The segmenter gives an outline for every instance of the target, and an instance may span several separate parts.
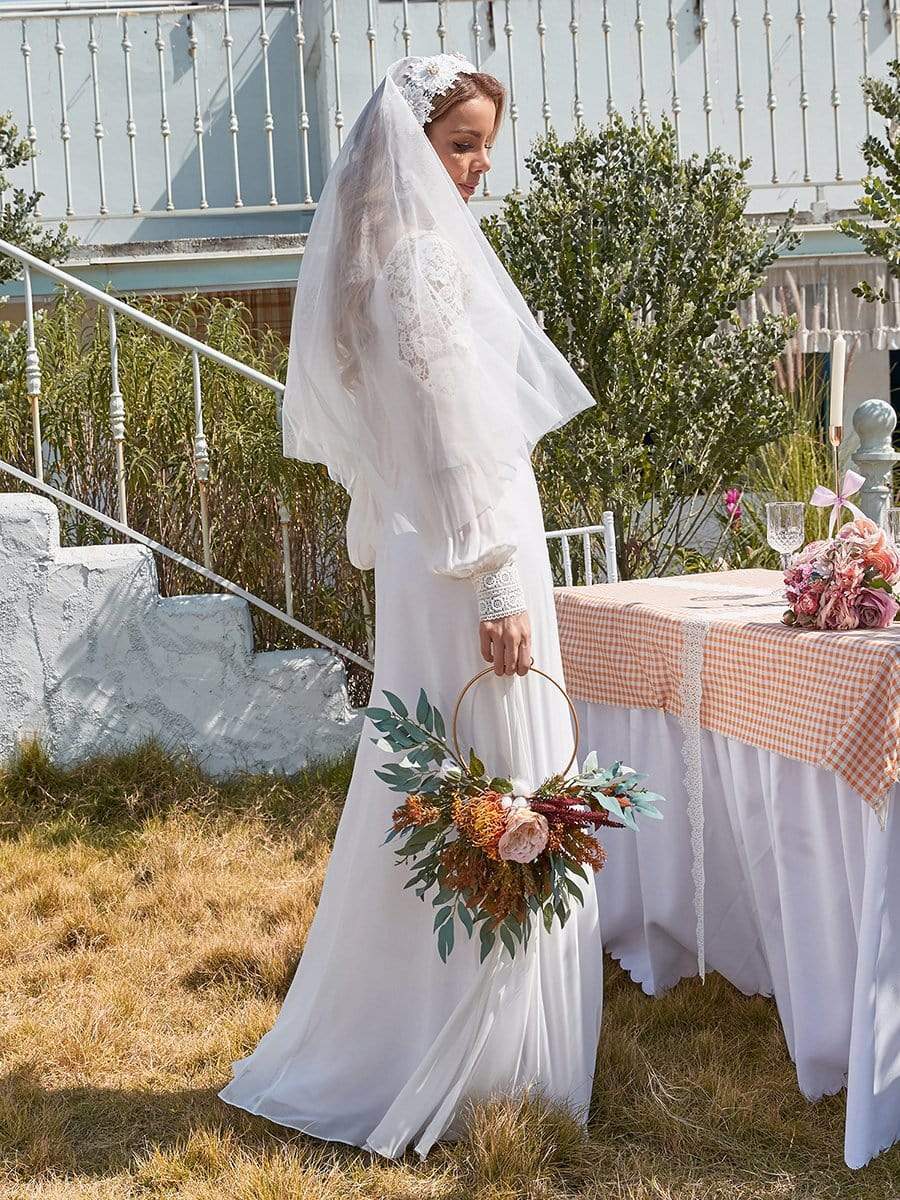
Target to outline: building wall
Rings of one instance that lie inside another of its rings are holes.
[[[29,15],[26,2],[0,6],[0,64],[3,98],[24,134],[30,124],[25,62],[30,73],[38,187],[46,193],[42,212],[54,219],[67,214],[81,241],[97,244],[189,236],[237,236],[255,232],[300,232],[308,226],[306,160],[313,201],[346,133],[388,65],[406,52],[405,19],[412,53],[434,53],[442,45],[460,51],[505,82],[514,101],[495,150],[490,185],[494,198],[529,182],[525,159],[532,140],[550,122],[564,138],[573,132],[577,118],[594,127],[614,108],[629,118],[675,118],[685,154],[717,146],[750,159],[751,211],[772,212],[825,200],[833,210],[854,204],[863,167],[859,146],[873,123],[858,84],[863,71],[884,76],[900,32],[886,4],[834,4],[833,26],[825,3],[801,0],[803,43],[794,2],[763,6],[751,0],[701,5],[694,0],[617,0],[543,6],[544,34],[539,37],[537,0],[438,4],[431,0],[403,6],[396,0],[269,0],[263,5],[231,0],[232,84],[229,89],[224,14],[215,6],[153,14],[110,10],[91,18],[77,11],[59,18]],[[301,18],[307,132],[302,127],[298,12]],[[104,163],[107,214],[101,218],[100,153]],[[32,185],[32,167],[16,172],[16,184]],[[171,196],[165,173],[165,145],[171,162]],[[163,92],[169,137],[162,136]],[[232,133],[232,92],[238,134]],[[242,208],[235,207],[239,177]]]

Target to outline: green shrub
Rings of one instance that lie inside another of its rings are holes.
[[[603,509],[613,509],[620,534],[620,565],[624,575],[664,573],[714,510],[724,485],[740,474],[757,450],[783,436],[791,426],[790,404],[775,386],[773,365],[794,329],[794,320],[770,315],[745,328],[736,315],[739,303],[751,295],[780,251],[796,242],[787,220],[773,232],[745,220],[745,167],[720,151],[681,160],[671,124],[643,129],[617,116],[596,132],[583,128],[569,141],[561,143],[553,132],[536,140],[527,161],[533,182],[526,195],[506,197],[500,214],[484,222],[485,231],[534,312],[542,311],[547,333],[574,366],[598,403],[540,443],[535,460],[548,528],[598,522]]]

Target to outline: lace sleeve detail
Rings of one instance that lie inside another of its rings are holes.
[[[492,396],[484,384],[471,317],[471,277],[455,247],[434,230],[399,239],[383,265],[384,281],[397,332],[398,358],[415,380],[415,395],[407,410],[411,424],[410,491],[415,497],[416,519],[433,571],[460,579],[499,570],[516,553],[516,522],[500,500],[510,475],[507,463],[498,469],[492,447],[503,431],[497,427]]]
[[[526,610],[527,606],[516,559],[512,558],[498,568],[487,572],[474,574],[472,577],[478,603],[480,621],[496,619]]]
[[[458,258],[450,245],[437,234],[428,234],[399,244],[385,262],[384,271],[389,294],[397,320],[399,355],[420,382],[432,389],[437,388],[448,400],[452,377],[439,368],[454,340],[462,343],[461,350],[468,347],[467,318],[468,283]]]

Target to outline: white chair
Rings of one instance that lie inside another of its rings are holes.
[[[561,545],[564,586],[573,586],[572,561],[569,543],[569,537],[576,536],[581,537],[584,571],[584,584],[591,585],[594,581],[591,534],[600,534],[602,538],[604,557],[603,568],[606,582],[611,583],[619,582],[617,559],[615,530],[613,513],[607,510],[602,515],[602,524],[561,530],[546,531],[545,535],[549,544],[551,539],[559,539]]]

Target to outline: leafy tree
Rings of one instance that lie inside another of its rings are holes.
[[[862,143],[862,152],[868,171],[863,183],[864,194],[858,202],[858,211],[878,226],[855,219],[845,219],[837,223],[837,228],[849,235],[858,238],[869,255],[884,259],[891,276],[900,279],[900,62],[895,59],[888,64],[890,81],[867,77],[862,80],[863,93],[875,111],[887,121],[887,127],[885,139],[869,134]],[[889,297],[883,288],[875,289],[865,280],[851,290],[868,301],[888,302]]]
[[[21,137],[9,114],[0,114],[0,238],[17,246],[46,261],[60,261],[68,255],[75,243],[68,235],[65,223],[54,233],[43,230],[35,219],[34,214],[43,192],[27,192],[22,187],[13,188],[7,173],[27,164],[35,153],[29,142]],[[15,277],[20,269],[17,263],[8,257],[0,255],[0,284]]]
[[[527,194],[507,197],[499,215],[485,220],[484,230],[533,310],[542,312],[547,333],[578,371],[597,404],[542,441],[534,459],[546,514],[555,525],[596,523],[603,508],[613,509],[620,534],[620,565],[625,575],[665,572],[711,514],[725,485],[736,480],[755,451],[784,434],[790,426],[790,402],[776,390],[773,365],[794,329],[794,319],[763,315],[757,324],[741,325],[737,306],[755,290],[780,250],[797,242],[789,227],[793,213],[774,232],[745,220],[747,161],[738,163],[721,151],[680,159],[673,125],[641,128],[617,116],[595,132],[582,127],[571,140],[561,143],[553,131],[535,141],[527,161],[533,182]]]

